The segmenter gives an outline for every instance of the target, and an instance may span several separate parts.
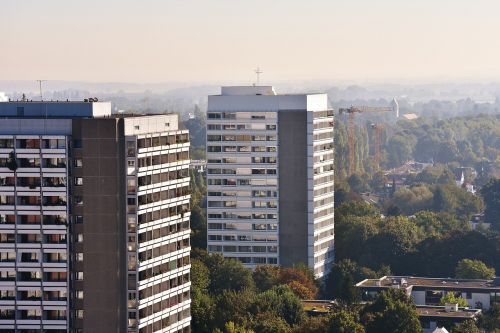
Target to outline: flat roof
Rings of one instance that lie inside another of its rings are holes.
[[[445,306],[435,306],[421,305],[417,305],[416,308],[419,317],[452,318],[473,319],[481,313],[481,310],[479,309],[459,308],[458,311],[446,311]]]
[[[75,118],[102,117],[109,116],[111,115],[111,102],[98,102],[93,100],[91,101],[16,101],[0,102],[0,117],[13,118],[35,118],[39,117],[44,118],[52,118],[57,117],[62,118],[66,117]]]
[[[479,289],[486,291],[493,291],[500,292],[500,285],[495,285],[492,280],[468,279],[438,278],[417,277],[407,276],[385,276],[379,279],[366,279],[356,284],[356,287],[364,288],[383,289],[394,287],[404,288],[423,289],[435,288],[443,290],[448,289],[453,290],[474,289],[478,290]]]

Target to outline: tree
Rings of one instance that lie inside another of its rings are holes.
[[[373,176],[370,183],[371,188],[375,191],[383,191],[388,180],[387,176],[381,171],[377,171]]]
[[[213,326],[222,328],[227,322],[231,321],[239,325],[247,326],[251,322],[252,316],[251,308],[254,306],[257,297],[253,291],[247,290],[239,292],[232,290],[223,290],[216,298],[215,325]]]
[[[365,260],[359,263],[375,269],[381,265],[385,264],[398,271],[405,262],[404,258],[410,254],[415,252],[417,245],[423,237],[421,230],[410,220],[406,217],[399,216],[397,217],[388,217],[377,222],[379,232],[368,240],[367,244],[369,252],[365,254]]]
[[[500,304],[496,303],[493,303],[490,308],[489,310],[483,312],[483,316],[481,316],[480,321],[480,327],[488,331],[492,332],[496,329],[500,330]],[[495,333],[498,333],[498,331],[495,331]]]
[[[210,284],[210,271],[201,260],[197,259],[192,259],[191,264],[191,279],[192,289],[198,289],[203,291],[207,291]]]
[[[500,179],[494,179],[492,178],[486,185],[481,188],[481,194],[484,200],[486,206],[485,213],[485,223],[491,223],[499,228],[500,228]]]
[[[285,320],[290,325],[295,325],[299,324],[305,315],[302,303],[289,287],[285,285],[279,285],[258,295],[253,305],[252,312],[255,314],[267,312],[274,313]]]
[[[401,188],[397,190],[394,194],[393,200],[395,205],[401,209],[406,215],[410,215],[422,210],[430,209],[432,202],[433,194],[428,185],[421,185],[423,184],[405,188]]]
[[[263,313],[258,313],[255,318],[255,322],[254,327],[256,332],[263,333],[286,333],[291,332],[292,329],[284,319],[273,313],[269,312],[265,312]]]
[[[368,183],[367,175],[362,175],[355,173],[348,178],[348,182],[349,186],[354,192],[361,193],[370,191],[370,187]]]
[[[360,298],[359,290],[355,286],[356,283],[366,278],[375,278],[377,274],[369,269],[363,269],[355,262],[349,259],[345,259],[336,263],[327,277],[325,287],[328,297],[336,298],[345,301],[348,305],[357,302]]]
[[[421,333],[422,331],[415,305],[412,302],[408,296],[401,290],[391,289],[378,294],[373,303],[367,305],[362,312],[362,322],[364,322],[367,333]]]
[[[270,289],[278,284],[279,280],[280,268],[276,266],[265,265],[261,265],[256,267],[252,274],[253,279],[257,288],[261,291],[265,291]]]
[[[280,284],[285,284],[290,286],[292,291],[298,292],[295,294],[302,298],[311,299],[315,298],[319,291],[319,288],[315,285],[314,277],[309,274],[311,273],[300,267],[289,267],[280,269],[279,280]]]
[[[445,233],[452,230],[469,230],[470,228],[469,224],[464,220],[458,220],[453,214],[445,212],[421,211],[415,214],[415,218],[413,220],[417,226],[419,226],[423,230],[425,237],[435,237],[440,238]]]
[[[236,325],[234,322],[230,321],[224,325],[224,333],[255,333],[253,330],[247,329],[243,327]],[[219,329],[218,331],[221,332]],[[215,332],[217,333],[217,330]]]
[[[439,304],[441,305],[445,305],[447,303],[454,303],[458,304],[459,307],[467,307],[469,306],[467,300],[459,296],[454,296],[456,295],[452,292],[447,292],[440,300]]]
[[[463,279],[492,279],[495,275],[495,269],[487,266],[480,260],[463,259],[458,262],[456,269],[456,277]]]
[[[481,332],[474,321],[472,320],[467,320],[459,324],[455,324],[450,332],[455,333],[481,333]]]
[[[217,310],[216,303],[214,299],[207,293],[202,291],[199,289],[193,289],[191,293],[191,297],[192,301],[191,306],[192,322],[193,332],[208,332],[212,331]]]
[[[333,313],[329,318],[328,325],[327,323],[328,332],[343,333],[365,333],[364,327],[359,321],[358,315],[356,313],[346,310],[342,309],[342,310]]]
[[[254,289],[254,284],[251,271],[243,266],[242,263],[236,260],[225,258],[219,254],[212,254],[208,256],[207,255],[205,264],[211,273],[210,290],[212,294],[216,295],[221,293],[222,291],[227,290],[241,291],[247,289]]]

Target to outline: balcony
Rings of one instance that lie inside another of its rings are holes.
[[[57,215],[44,215],[43,218],[43,225],[48,225],[63,226],[67,226],[67,219],[65,216]]]

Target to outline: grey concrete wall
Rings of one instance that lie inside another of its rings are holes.
[[[308,233],[307,216],[307,111],[287,111],[278,113],[278,138],[279,146],[278,150],[279,176],[279,251],[280,265],[289,266],[300,263],[307,264],[307,237]]]
[[[73,130],[73,139],[82,139],[82,148],[73,150],[74,156],[83,157],[83,167],[74,169],[74,175],[82,175],[84,186],[74,187],[73,195],[83,195],[83,206],[72,205],[73,215],[83,215],[84,220],[83,225],[75,225],[75,230],[81,229],[84,239],[83,244],[75,244],[73,252],[84,252],[83,263],[74,263],[75,269],[84,271],[84,280],[79,287],[84,289],[84,301],[74,305],[85,310],[83,323],[74,322],[78,326],[83,325],[84,332],[126,332],[126,253],[125,237],[126,229],[125,215],[124,165],[123,120],[115,119],[83,119],[74,121]]]

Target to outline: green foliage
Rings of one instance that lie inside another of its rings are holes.
[[[227,333],[255,333],[253,330],[247,329],[243,327],[237,325],[233,322],[230,321],[224,325],[224,332]]]
[[[374,208],[362,202],[347,202],[336,208],[336,235],[343,235],[336,238],[336,258],[338,263],[345,259],[349,259],[360,265],[377,271],[384,265],[389,265],[395,275],[434,276],[454,276],[456,263],[463,259],[472,259],[481,260],[487,265],[500,271],[500,249],[498,245],[500,241],[500,236],[495,233],[483,233],[471,230],[465,218],[457,218],[453,213],[422,211],[416,213],[414,217],[409,218],[402,216],[381,218]]]
[[[198,332],[210,332],[212,328],[213,323],[215,319],[215,315],[217,311],[216,304],[215,300],[207,293],[199,289],[193,289],[191,293],[191,307],[192,323],[193,331]]]
[[[454,303],[458,304],[459,307],[468,307],[468,302],[464,298],[457,296],[452,292],[447,292],[440,300],[439,304],[441,305],[445,305],[447,303]]]
[[[363,174],[361,175],[357,173],[355,173],[348,178],[348,183],[351,189],[356,192],[359,193],[367,192],[371,190],[369,183],[369,179],[367,174]]]
[[[454,325],[451,331],[453,333],[481,333],[481,331],[473,320],[467,320],[463,322],[458,324]]]
[[[456,277],[463,279],[492,279],[495,275],[495,269],[487,266],[480,260],[463,259],[458,262],[456,269]]]
[[[421,172],[417,174],[414,181],[417,182],[429,184],[455,184],[455,177],[453,173],[449,168],[444,165],[437,164],[437,165],[427,167]]]
[[[406,294],[401,290],[396,290],[392,289],[385,292],[380,293],[376,298],[373,303],[367,305],[362,312],[362,321],[365,325],[366,333],[421,333],[422,331],[415,306]]]
[[[281,317],[271,312],[266,312],[262,313],[258,313],[255,317],[255,322],[254,326],[256,332],[263,333],[288,333],[292,331],[291,326]]]
[[[210,255],[205,263],[210,271],[211,273],[210,290],[216,294],[225,290],[240,291],[247,289],[254,290],[254,282],[252,278],[251,271],[243,266],[239,261],[232,259],[224,259],[221,255],[215,254],[217,255]]]
[[[418,185],[408,188],[402,187],[395,192],[393,200],[394,204],[402,210],[404,214],[411,215],[422,210],[428,209],[432,205],[433,194],[427,185]]]
[[[486,206],[485,213],[485,223],[491,223],[500,231],[500,179],[491,179],[486,185],[481,188],[481,194],[484,200]]]
[[[328,332],[345,333],[365,333],[365,329],[363,325],[359,321],[358,314],[352,311],[343,309],[333,313],[329,318],[328,325],[327,323]]]
[[[355,262],[347,258],[336,263],[330,273],[327,277],[325,285],[326,293],[329,298],[333,298],[341,300],[348,304],[352,304],[360,300],[359,290],[353,285],[362,280],[368,278],[376,278],[378,274],[370,269],[360,266]]]
[[[278,284],[279,279],[280,271],[279,267],[275,266],[265,265],[261,265],[263,266],[259,266],[253,271],[252,276],[256,286],[260,291],[265,291],[270,289],[274,286]]]
[[[300,297],[304,294],[309,298],[315,298],[318,290],[312,271],[302,264],[292,268],[282,268],[275,266],[261,266],[252,271],[243,267],[239,261],[228,259],[216,254],[210,254],[196,249],[193,253],[192,266],[192,296],[193,330],[197,332],[211,332],[217,329],[221,332],[226,332],[230,329],[241,330],[252,330],[256,332],[290,332],[305,320],[305,315]],[[228,328],[229,321],[236,325]]]
[[[190,172],[191,204],[191,214],[190,218],[191,230],[191,245],[196,248],[206,249],[207,243],[207,232],[206,211],[202,207],[204,203],[204,199],[206,194],[206,185],[204,176],[196,171],[191,169]]]
[[[305,315],[301,301],[288,286],[280,285],[270,290],[264,292],[258,295],[254,307],[254,313],[275,312],[278,316],[282,318],[290,325],[294,325],[300,323],[304,316]]]
[[[480,198],[453,184],[442,184],[430,185],[421,183],[421,184],[411,186],[408,188],[399,188],[394,195],[393,203],[402,210],[404,214],[411,215],[420,211],[429,210],[437,212],[448,212],[464,219],[475,213],[481,212],[483,204]]]
[[[191,264],[191,285],[193,290],[197,289],[201,291],[207,291],[210,284],[210,271],[201,260],[197,259],[192,259]]]
[[[489,310],[483,312],[483,316],[480,317],[480,327],[488,331],[489,332],[494,332],[496,333],[500,332],[500,304],[496,303],[493,303],[490,308]]]
[[[413,150],[413,146],[415,145],[415,140],[413,137],[399,134],[396,134],[388,140],[386,148],[389,157],[388,160],[388,167],[396,167],[401,165],[411,159]]]

